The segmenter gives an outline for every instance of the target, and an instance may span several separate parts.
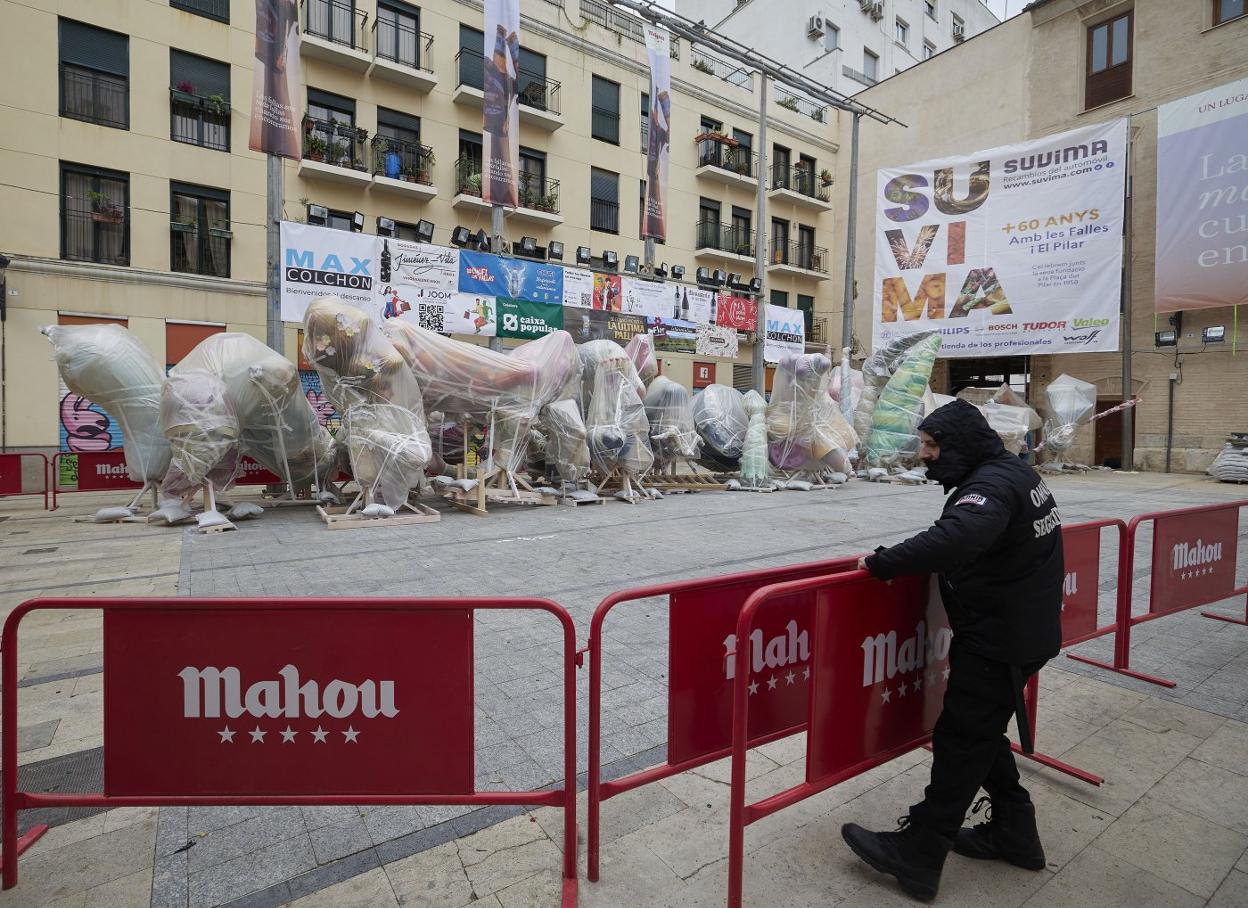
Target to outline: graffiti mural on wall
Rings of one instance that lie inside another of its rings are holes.
[[[120,426],[98,405],[72,392],[61,381],[59,389],[58,419],[59,447],[62,452],[94,452],[121,449],[124,441]]]

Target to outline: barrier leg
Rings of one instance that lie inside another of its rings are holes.
[[[1024,752],[1018,744],[1011,743],[1013,753],[1096,786],[1101,785],[1105,779],[1041,753],[1037,752],[1029,754]],[[1036,733],[1039,689],[1038,674],[1032,676],[1025,687],[1024,695],[1033,745],[1036,739]]]
[[[587,877],[592,883],[599,880],[600,809],[601,799],[601,659],[600,632],[595,634],[592,630],[588,648],[590,665],[589,716],[587,818]]]
[[[576,753],[576,677],[574,632],[570,625],[565,629],[565,683],[564,694],[565,700],[564,719],[565,725],[564,840],[562,900],[562,908],[575,908],[577,903],[578,849],[576,826],[576,796],[577,792]]]
[[[18,840],[16,796],[17,790],[17,706],[16,633],[13,640],[5,640],[4,658],[0,663],[2,714],[0,718],[0,772],[2,788],[0,803],[0,833],[2,852],[2,888],[7,891],[17,884],[17,860],[22,847]]]
[[[1248,596],[1246,596],[1245,603],[1245,617],[1242,619],[1210,612],[1200,612],[1203,617],[1209,618],[1243,626],[1248,626]]]

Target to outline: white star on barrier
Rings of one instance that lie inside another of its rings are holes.
[[[759,686],[757,681],[752,681],[748,686],[749,694],[754,695],[758,692]]]
[[[883,703],[887,703],[891,702],[891,689],[885,688],[881,694],[881,699]]]
[[[262,730],[257,726],[254,730],[249,733],[253,743],[263,743],[266,732]]]
[[[281,733],[283,743],[289,743],[293,742],[298,732],[293,731],[289,726]]]
[[[319,726],[311,733],[315,743],[326,743],[326,737],[328,732],[324,730]]]
[[[796,677],[795,672],[789,671],[785,677],[788,685],[793,685]]]
[[[233,738],[236,733],[227,726],[222,730],[218,732],[220,739],[220,743],[233,743]]]
[[[349,726],[347,730],[343,731],[345,743],[357,743],[357,739],[360,733],[359,731],[354,730],[352,726]]]
[[[898,692],[899,696],[903,697],[907,694],[908,690],[908,684],[903,682],[899,687]]]
[[[914,680],[913,685],[914,690],[916,693],[920,691],[923,683],[923,678],[920,676]]]
[[[803,671],[803,679],[808,680],[810,676],[810,669],[808,665]]]
[[[946,666],[941,673],[945,681],[949,681],[948,680],[950,673],[950,667]]]
[[[775,689],[779,679],[774,676],[768,678],[768,689]]]

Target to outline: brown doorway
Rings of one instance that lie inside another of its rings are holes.
[[[1095,464],[1116,469],[1122,469],[1123,447],[1123,410],[1102,418],[1097,419],[1095,423],[1094,450]],[[1120,399],[1097,400],[1096,411],[1098,415],[1120,404]],[[1133,440],[1135,424],[1132,422]]]

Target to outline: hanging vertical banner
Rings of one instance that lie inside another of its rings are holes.
[[[249,149],[295,159],[302,155],[299,119],[296,108],[302,93],[300,69],[300,44],[297,0],[256,0],[256,36]]]
[[[485,26],[483,70],[484,101],[483,108],[483,127],[484,149],[482,184],[482,199],[490,204],[518,207],[519,125],[517,86],[519,66],[519,0],[485,0],[484,16]]]
[[[1243,79],[1159,106],[1158,111],[1157,194],[1157,238],[1155,264],[1155,301],[1158,312],[1248,304],[1248,132],[1248,78]]]
[[[766,362],[777,363],[786,355],[803,355],[805,347],[805,323],[803,311],[796,309],[768,304],[766,308],[766,335],[764,347],[764,358]]]
[[[666,30],[647,24],[644,28],[650,71],[648,139],[646,169],[647,174],[645,204],[642,222],[641,237],[663,241],[666,237],[666,208],[671,128],[670,69],[670,35]]]
[[[941,357],[970,357],[1118,350],[1127,121],[1119,119],[1012,145],[877,171],[873,345],[920,331],[938,330],[942,336]]]

